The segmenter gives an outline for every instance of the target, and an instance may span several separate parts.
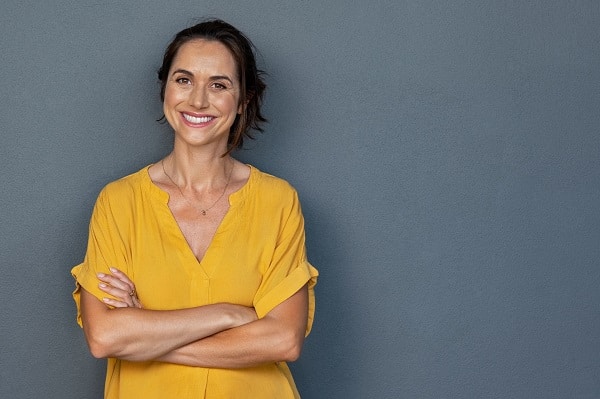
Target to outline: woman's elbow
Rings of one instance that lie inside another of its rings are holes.
[[[301,353],[302,347],[300,344],[299,346],[295,346],[289,350],[288,350],[286,355],[284,359],[285,362],[294,362],[299,359]]]
[[[93,357],[99,359],[111,357],[111,355],[108,349],[108,345],[102,343],[102,341],[92,338],[87,337],[87,341],[88,347],[90,352]]]
[[[92,343],[88,342],[88,346],[91,354],[94,358],[98,359],[102,359],[110,357],[108,353],[105,348],[102,347],[97,345],[93,345]]]
[[[89,328],[84,328],[85,336],[91,355],[95,358],[101,359],[103,358],[114,357],[113,351],[115,347],[107,333],[103,333],[100,331]]]
[[[304,334],[298,335],[300,334],[292,334],[286,339],[282,349],[282,361],[291,362],[298,360],[301,354],[302,349],[304,341]]]

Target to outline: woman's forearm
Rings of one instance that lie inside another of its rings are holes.
[[[163,311],[129,308],[119,308],[111,309],[82,288],[81,299],[83,328],[92,354],[97,358],[114,357],[134,361],[142,361],[155,359],[178,348],[214,334],[249,322],[256,319],[253,309],[231,304],[217,304],[187,309]]]
[[[293,334],[270,329],[263,319],[247,325],[224,331],[175,349],[154,360],[198,367],[225,368],[241,368],[255,366],[261,364],[282,361],[294,361],[299,355],[304,337],[294,337]]]
[[[299,357],[305,337],[307,318],[308,294],[306,286],[274,309],[262,319],[234,328],[224,331],[177,348],[155,359],[159,361],[199,367],[226,368],[241,368],[281,361],[294,361]]]

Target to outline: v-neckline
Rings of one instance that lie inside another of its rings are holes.
[[[228,222],[229,216],[233,212],[231,202],[228,209],[219,223],[214,233],[210,239],[202,257],[199,259],[194,252],[172,211],[167,202],[166,206],[171,218],[171,220],[181,239],[185,242],[186,250],[190,258],[195,260],[195,266],[201,268],[207,276],[210,276],[213,272],[212,268],[207,268],[207,266],[213,264],[207,261],[208,256],[214,251],[210,250],[215,246],[215,241],[217,240],[225,226]]]
[[[165,191],[153,182],[149,174],[149,169],[153,164],[146,166],[145,177],[149,184],[150,189],[159,196],[165,211],[168,213],[170,222],[174,231],[176,231],[179,237],[185,244],[187,257],[194,261],[194,266],[198,268],[209,278],[214,271],[214,262],[208,262],[209,258],[214,251],[215,243],[218,239],[226,225],[231,223],[230,219],[234,218],[233,214],[236,212],[238,204],[241,203],[244,197],[244,193],[248,190],[257,171],[252,165],[246,164],[250,169],[249,175],[247,180],[239,189],[228,196],[229,207],[217,227],[201,259],[197,258],[174,215],[168,204],[170,197],[169,193]]]

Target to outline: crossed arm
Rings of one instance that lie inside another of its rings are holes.
[[[163,311],[143,309],[135,297],[129,294],[136,288],[126,275],[115,269],[112,274],[99,276],[101,289],[116,299],[108,299],[103,302],[82,288],[81,295],[81,310],[84,332],[92,353],[96,358],[112,357],[133,361],[146,361],[153,360],[192,366],[220,368],[239,368],[280,361],[292,361],[298,358],[303,344],[308,314],[308,289],[306,285],[286,300],[277,306],[261,319],[257,319],[254,309],[235,304],[221,303],[185,309]]]

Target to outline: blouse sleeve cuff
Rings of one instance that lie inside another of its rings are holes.
[[[258,317],[262,318],[274,308],[289,298],[299,290],[306,284],[308,284],[308,319],[306,331],[306,335],[309,334],[313,324],[315,308],[315,300],[314,287],[317,281],[318,271],[311,264],[306,261],[294,270],[274,288],[256,302],[254,306]]]
[[[106,295],[98,287],[99,280],[97,278],[94,272],[90,272],[90,270],[85,267],[85,262],[72,268],[71,274],[75,280],[75,288],[72,294],[77,310],[77,322],[82,328],[81,305],[80,301],[81,297],[81,289],[82,287],[100,300]]]

